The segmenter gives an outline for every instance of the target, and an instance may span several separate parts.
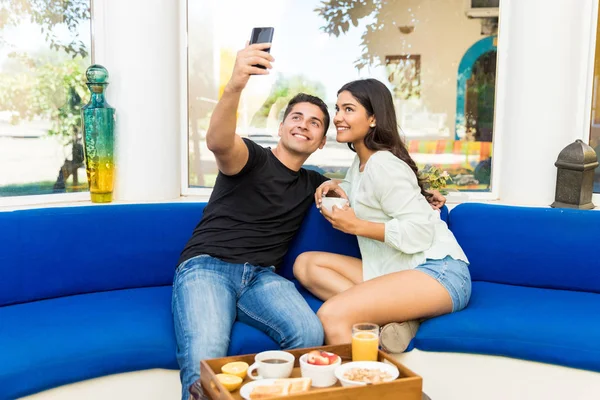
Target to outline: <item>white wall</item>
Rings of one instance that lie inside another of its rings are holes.
[[[589,115],[593,49],[595,41],[595,21],[597,14],[597,0],[554,0],[550,2],[543,0],[502,0],[498,46],[498,79],[496,108],[494,181],[500,188],[501,203],[546,206],[554,201],[557,168],[553,165],[560,150],[578,138],[587,142],[589,138]]]
[[[181,92],[187,89],[180,86],[180,48],[183,44],[179,36],[179,0],[95,0],[93,6],[94,61],[105,66],[110,75],[107,97],[109,104],[116,108],[116,142],[115,147],[116,181],[114,197],[116,201],[160,201],[178,198],[180,194],[180,167],[181,107],[188,107],[180,102]]]
[[[421,102],[431,114],[446,114],[446,123],[451,137],[454,137],[455,123],[458,66],[466,51],[478,41],[487,36],[481,35],[480,19],[468,19],[465,13],[465,0],[408,0],[390,3],[390,13],[384,19],[386,26],[415,26],[414,32],[402,35],[396,28],[388,36],[370,47],[383,61],[386,55],[417,54],[421,56]]]

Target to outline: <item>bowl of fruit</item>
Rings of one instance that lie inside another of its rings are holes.
[[[317,350],[314,350],[301,356],[299,360],[302,377],[306,377],[311,378],[311,383],[313,387],[328,387],[334,385],[337,381],[335,374],[335,370],[341,363],[341,358],[336,354],[329,352]]]

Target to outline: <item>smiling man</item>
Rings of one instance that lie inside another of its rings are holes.
[[[238,52],[232,76],[212,115],[207,137],[208,148],[214,153],[219,170],[215,186],[202,218],[182,252],[174,279],[172,305],[182,388],[182,400],[188,400],[190,386],[200,377],[200,360],[227,356],[233,323],[239,320],[264,332],[284,349],[318,346],[323,344],[323,329],[319,320],[292,283],[274,272],[281,262],[309,207],[313,204],[315,190],[328,179],[315,172],[300,168],[311,154],[325,145],[330,118],[325,104],[320,98],[300,93],[289,102],[279,129],[280,142],[272,151],[236,134],[236,116],[241,94],[252,74],[267,75],[274,57],[265,51],[271,44],[253,44]],[[267,69],[256,68],[256,63]]]

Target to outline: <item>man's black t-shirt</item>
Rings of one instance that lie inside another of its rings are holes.
[[[179,264],[200,254],[207,254],[227,262],[243,264],[247,262],[253,265],[278,267],[288,249],[288,245],[300,226],[306,212],[313,203],[315,189],[328,179],[314,171],[302,169],[295,171],[289,169],[277,159],[270,149],[263,148],[250,140],[244,139],[249,151],[249,161],[237,175],[229,176],[219,173],[210,199],[204,210],[203,218],[197,226],[181,254]]]

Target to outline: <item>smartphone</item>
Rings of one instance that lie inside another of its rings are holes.
[[[271,43],[273,38],[274,31],[274,27],[256,27],[252,29],[252,31],[250,40],[250,44],[261,43]],[[262,69],[266,69],[266,67],[259,65],[252,65]],[[265,50],[266,52],[270,52],[270,48]]]

